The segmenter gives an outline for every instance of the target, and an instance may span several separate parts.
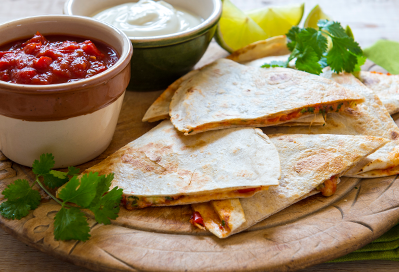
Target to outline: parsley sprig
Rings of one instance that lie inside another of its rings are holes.
[[[110,174],[107,176],[91,172],[82,176],[80,180],[76,177],[80,170],[74,167],[69,167],[67,172],[63,172],[51,170],[54,166],[55,162],[52,154],[42,154],[39,160],[34,161],[32,170],[36,177],[35,181],[31,186],[27,180],[19,179],[9,185],[2,193],[7,200],[0,205],[0,214],[4,217],[10,219],[20,219],[28,215],[30,211],[35,209],[39,206],[41,199],[39,191],[32,189],[36,183],[51,197],[62,206],[55,216],[54,227],[54,235],[57,240],[76,240],[85,241],[90,238],[90,228],[86,216],[80,209],[88,209],[93,213],[97,222],[105,224],[111,224],[110,219],[117,219],[119,211],[119,204],[122,198],[122,194],[123,190],[116,187],[109,191],[114,175]],[[63,185],[67,183],[59,193],[59,199],[49,192],[46,187],[55,188]]]
[[[350,28],[344,29],[339,22],[324,20],[318,20],[318,30],[313,28],[300,28],[296,26],[292,27],[286,35],[289,40],[287,46],[291,53],[286,62],[274,62],[261,66],[266,68],[273,67],[287,67],[291,60],[296,59],[295,63],[296,69],[319,75],[324,67],[330,66],[333,71],[337,73],[344,71],[351,72],[360,71],[360,67],[365,61],[362,50],[357,42],[353,38]],[[328,36],[331,41],[331,49],[328,48]]]

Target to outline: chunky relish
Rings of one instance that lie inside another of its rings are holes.
[[[90,77],[102,72],[109,68],[117,62],[118,56],[114,49],[96,41],[97,46],[91,41],[75,37],[56,35],[50,35],[46,37],[37,32],[35,36],[27,41],[18,41],[7,44],[0,47],[0,76],[0,80],[13,83],[41,85],[63,83],[70,82]]]

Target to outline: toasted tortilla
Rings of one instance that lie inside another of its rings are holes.
[[[173,96],[175,92],[179,87],[182,82],[188,79],[195,74],[199,72],[199,70],[193,70],[188,73],[175,81],[170,85],[168,87],[153,103],[147,111],[144,116],[142,120],[144,122],[148,121],[149,122],[154,122],[165,119],[169,119],[169,106]]]
[[[192,204],[191,206],[193,210],[199,212],[203,218],[204,222],[205,228],[215,235],[220,238],[224,238],[228,236],[238,228],[246,221],[244,212],[239,199],[227,199],[225,200],[221,200],[202,203]],[[203,227],[200,225],[196,225],[200,228]]]
[[[218,131],[187,137],[177,131],[169,121],[163,121],[157,126],[139,138],[123,147],[100,163],[84,171],[83,174],[91,172],[97,172],[101,175],[114,173],[111,189],[117,186],[124,191],[124,204],[129,209],[151,206],[166,206],[186,204],[231,198],[249,197],[262,190],[266,190],[270,186],[278,185],[278,180],[280,176],[280,164],[277,151],[266,135],[260,129],[250,128],[233,129]],[[239,190],[252,188],[256,190],[249,192],[241,192]]]
[[[362,102],[364,98],[332,81],[321,77],[292,69],[284,68],[265,69],[245,66],[224,58],[206,66],[188,80],[184,81],[174,95],[171,101],[169,115],[174,126],[186,135],[191,135],[205,131],[244,126],[262,127],[280,124],[296,120],[301,117],[315,113],[319,110],[330,111],[342,110],[346,105],[342,103]]]
[[[285,34],[280,36],[276,36],[265,40],[255,42],[237,50],[227,57],[226,58],[234,61],[240,63],[242,63],[270,56],[277,56],[289,54],[290,52],[286,46],[287,42]]]
[[[367,177],[386,176],[390,174],[398,174],[399,172],[385,171],[389,168],[393,168],[399,165],[399,129],[378,97],[373,91],[365,86],[356,78],[352,74],[346,73],[336,74],[327,69],[321,76],[328,78],[353,91],[365,97],[365,102],[357,105],[356,109],[348,109],[341,113],[328,113],[326,117],[326,125],[322,127],[300,127],[280,128],[276,127],[263,129],[266,134],[282,133],[287,134],[330,134],[353,135],[365,135],[382,137],[392,141],[376,152],[367,157],[345,174],[345,176],[366,178]],[[366,173],[369,171],[374,171],[371,173]]]
[[[361,71],[359,74],[359,78],[362,82],[366,86],[374,91],[374,92],[379,98],[390,114],[392,115],[399,112],[399,75],[388,75],[380,73]]]
[[[265,63],[274,60],[286,60],[289,55],[275,56],[281,54],[287,54],[288,50],[286,46],[286,40],[285,36],[279,36],[277,37],[273,37],[264,41],[260,41],[249,45],[242,50],[240,49],[232,53],[228,58],[239,63],[243,62],[243,64],[248,66],[259,67]],[[183,81],[187,80],[200,70],[194,70],[173,82],[152,104],[145,114],[142,120],[144,122],[155,122],[160,120],[169,119],[169,108],[172,97]],[[306,116],[295,121],[280,124],[284,126],[304,126],[311,125],[315,126],[320,125],[320,126],[325,124],[325,120],[321,114],[317,114],[314,116]]]
[[[383,138],[368,136],[336,135],[319,134],[317,135],[305,135],[295,134],[289,135],[277,134],[275,135],[269,135],[270,139],[274,144],[278,150],[281,162],[281,174],[280,185],[275,187],[270,187],[268,191],[263,191],[250,198],[240,199],[241,205],[244,212],[246,221],[239,227],[225,235],[217,237],[224,238],[232,234],[240,232],[250,227],[289,206],[305,198],[318,193],[315,188],[333,176],[340,176],[347,170],[363,158],[390,141]],[[208,211],[203,209],[201,215],[208,224],[216,228],[217,221],[213,221],[215,217],[207,218]]]

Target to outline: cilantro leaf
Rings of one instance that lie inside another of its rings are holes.
[[[335,37],[341,38],[345,37],[349,37],[346,33],[346,32],[339,22],[334,21],[330,21],[325,19],[323,20],[319,20],[318,23],[319,30],[323,30],[328,32],[334,36]]]
[[[66,202],[71,202],[76,204],[84,208],[88,207],[96,195],[97,184],[101,178],[97,173],[89,172],[91,173],[83,175],[80,181],[76,176],[72,177],[70,181],[66,185],[59,193],[59,198]]]
[[[331,67],[333,71],[338,73],[342,71],[349,72],[353,71],[357,63],[357,59],[356,55],[363,53],[358,45],[352,38],[348,37],[343,38],[332,38],[333,46],[327,54],[326,59],[327,57],[327,64]],[[351,50],[354,54],[347,50],[350,49],[354,49]]]
[[[317,54],[312,48],[308,47],[309,48],[306,48],[304,52],[297,55],[296,66],[297,69],[311,73],[319,75],[322,71],[322,66],[318,63],[319,59],[319,58]]]
[[[305,52],[306,48],[311,47],[315,53],[316,53],[318,58],[321,58],[323,54],[327,49],[327,41],[326,37],[323,36],[322,32],[316,30],[312,28],[308,27],[308,28],[301,30],[297,36],[299,41],[297,42],[301,45],[297,48],[303,53]]]
[[[367,59],[364,55],[358,56],[360,55],[356,56],[357,58],[357,63],[354,69],[354,72],[360,72],[361,70],[361,66],[364,65]]]
[[[50,188],[54,188],[59,187],[68,182],[68,178],[65,172],[65,177],[63,178],[58,178],[62,176],[63,175],[58,174],[59,173],[64,173],[62,172],[51,170],[50,173],[41,175],[43,176],[43,181],[46,186]],[[53,175],[54,172],[59,172],[56,174],[58,176]]]
[[[7,187],[2,193],[8,200],[0,205],[0,211],[1,215],[9,219],[20,219],[28,215],[29,211],[37,208],[40,203],[41,197],[39,192],[32,189],[28,182],[29,181],[18,179],[13,183],[7,186]]]
[[[55,177],[59,178],[60,179],[64,179],[66,178],[68,173],[54,170],[51,170],[49,173]]]
[[[112,173],[107,176],[104,175],[100,176],[97,185],[96,190],[96,194],[92,201],[92,203],[97,203],[104,194],[109,191],[114,175],[113,173]]]
[[[338,73],[343,71],[348,72],[357,71],[362,64],[364,60],[359,57],[363,55],[362,50],[357,42],[353,38],[353,34],[350,27],[343,28],[339,22],[324,20],[319,20],[318,23],[319,30],[311,28],[304,28],[292,27],[286,35],[289,40],[287,46],[291,53],[289,57],[288,62],[296,58],[296,68],[314,74],[320,74],[322,69],[327,66],[331,67],[333,71]],[[332,47],[327,53],[328,47],[327,35],[332,43]],[[264,67],[270,67],[267,63]]]
[[[6,199],[13,201],[17,200],[26,195],[26,193],[31,187],[28,181],[23,179],[18,179],[13,183],[9,184],[6,188],[2,193]]]
[[[300,32],[300,28],[297,26],[293,26],[286,35],[286,37],[291,41],[287,43],[287,46],[290,51],[293,51],[296,45],[297,38],[297,34]]]
[[[76,240],[85,241],[90,238],[90,228],[86,218],[85,214],[77,208],[68,208],[62,207],[55,217],[54,226],[54,235],[56,240]]]
[[[286,68],[288,63],[286,62],[288,61],[271,61],[270,63],[266,63],[261,66],[261,68],[279,67],[283,67]]]
[[[114,187],[111,191],[107,193],[99,199],[99,201],[93,204],[89,208],[94,214],[97,222],[105,224],[109,224],[111,223],[109,219],[117,219],[120,208],[119,204],[122,198],[123,189],[118,189],[118,187]]]
[[[34,174],[38,175],[42,175],[46,174],[50,172],[51,168],[53,168],[55,164],[54,157],[51,153],[47,153],[49,154],[42,154],[40,157],[39,161],[37,160],[34,161],[32,170]]]
[[[70,176],[74,176],[79,174],[80,169],[78,168],[76,168],[72,166],[68,167],[68,175]]]

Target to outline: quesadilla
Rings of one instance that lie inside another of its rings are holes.
[[[220,238],[224,238],[228,236],[242,225],[246,221],[244,212],[239,199],[228,199],[224,200],[220,200],[201,203],[191,204],[194,212],[190,220],[192,224],[201,229],[207,229],[215,235]]]
[[[169,108],[172,98],[176,91],[184,81],[188,80],[194,75],[200,71],[198,70],[194,70],[189,72],[189,73],[178,79],[167,88],[154,102],[147,111],[144,116],[142,120],[144,122],[154,122],[165,119],[169,119]],[[279,125],[286,126],[302,126],[311,125],[315,126],[320,125],[325,125],[325,120],[321,114],[312,114],[312,115],[301,117],[294,121],[290,121]],[[244,65],[259,67],[266,62],[261,59],[260,62],[256,60],[251,62],[245,63]],[[263,64],[256,65],[261,62]]]
[[[334,135],[307,135],[295,134],[289,135],[277,134],[268,136],[276,147],[280,156],[281,166],[281,174],[280,185],[261,192],[250,198],[240,199],[241,206],[237,211],[231,209],[230,214],[240,213],[241,207],[245,215],[245,221],[241,220],[241,226],[234,225],[235,229],[230,232],[227,225],[221,225],[219,217],[214,215],[210,217],[208,215],[213,213],[217,215],[217,211],[205,206],[192,205],[193,210],[203,219],[204,227],[220,238],[225,238],[232,234],[240,232],[293,204],[307,197],[320,192],[327,197],[334,193],[340,177],[353,165],[388,142],[390,141],[383,138],[368,136]]]
[[[114,173],[111,189],[117,186],[123,189],[123,201],[127,209],[142,208],[150,206],[166,206],[187,204],[221,199],[249,197],[262,190],[267,190],[269,186],[277,186],[280,175],[280,164],[277,150],[267,137],[260,129],[250,128],[231,129],[218,131],[187,137],[177,131],[169,121],[163,121],[157,126],[139,138],[123,147],[100,163],[84,171],[83,174],[91,172],[97,172],[101,175]]]
[[[203,68],[189,79],[183,82],[172,98],[169,115],[174,126],[186,135],[192,135],[204,131],[243,126],[262,127],[275,125],[295,120],[301,117],[318,113],[339,112],[349,108],[355,107],[357,103],[364,101],[363,97],[351,91],[328,79],[292,69],[284,68],[267,69],[245,66],[226,59],[220,59]]]
[[[391,75],[375,72],[371,72],[361,71],[359,74],[359,78],[362,82],[366,86],[374,91],[374,92],[379,98],[386,108],[391,115],[395,114],[395,113],[399,112],[399,75]]]
[[[391,140],[388,144],[363,160],[357,165],[345,174],[346,176],[367,178],[385,176],[399,173],[399,169],[395,168],[399,163],[399,129],[377,96],[373,91],[365,86],[351,74],[347,73],[341,73],[338,75],[327,69],[326,69],[322,76],[330,79],[348,89],[365,97],[365,102],[358,105],[355,109],[349,108],[339,113],[328,113],[326,116],[326,125],[322,127],[298,127],[282,128],[278,127],[270,128],[265,128],[264,131],[267,134],[281,133],[286,134],[330,134],[353,135],[365,135],[381,137]],[[391,172],[396,169],[398,171]]]

